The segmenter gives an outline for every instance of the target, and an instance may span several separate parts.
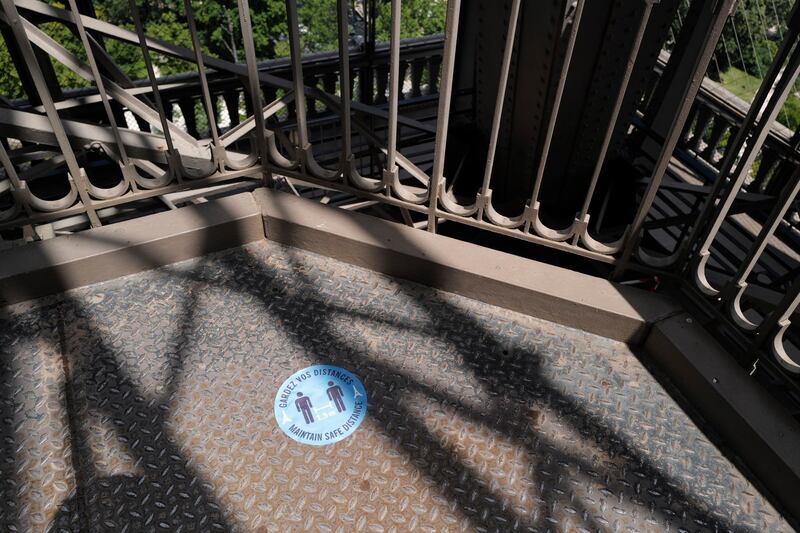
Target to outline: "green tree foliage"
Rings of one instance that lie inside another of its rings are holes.
[[[24,94],[16,68],[6,46],[0,46],[0,95],[12,99],[22,97]]]
[[[0,51],[0,94],[8,98],[17,98],[24,95],[16,68],[6,46],[1,46]],[[52,22],[39,25],[40,29],[58,43],[65,47],[68,51],[84,58],[83,49],[78,38],[64,25],[60,23]],[[88,83],[69,69],[56,61],[52,62],[60,87],[86,87]],[[52,2],[53,6],[64,8],[63,4],[56,2]],[[12,35],[9,30],[8,35]]]
[[[747,102],[751,101],[768,69],[787,30],[787,23],[795,0],[740,0],[725,25],[707,74],[711,78],[720,82],[727,89]],[[800,92],[796,91],[790,95],[783,109],[778,116],[778,120],[791,129],[797,128],[800,123]],[[691,2],[703,3],[703,0],[682,0],[665,46],[666,49],[672,51],[678,37],[689,16]]]
[[[235,2],[228,0],[193,0],[192,5],[202,48],[205,54],[237,62],[244,62],[244,56],[238,9]],[[250,4],[254,44],[258,60],[285,57],[289,55],[285,0],[252,0]],[[336,0],[299,0],[298,7],[301,41],[304,53],[337,50]],[[136,0],[140,16],[149,36],[175,44],[192,47],[182,0]],[[402,37],[414,37],[439,33],[444,30],[446,0],[404,0],[402,8]],[[141,47],[106,37],[105,44],[107,51],[126,75],[135,80],[148,77]],[[129,0],[104,0],[95,4],[97,18],[135,32]],[[86,54],[75,31],[63,23],[51,22],[39,25],[42,30],[80,59],[86,61]],[[13,99],[24,96],[14,65],[6,48],[0,46],[0,94]],[[151,57],[158,74],[162,76],[193,71],[196,67],[191,63],[151,52]],[[389,37],[390,17],[390,1],[378,0],[376,26],[378,41],[387,41]],[[53,64],[60,85],[65,88],[90,86],[88,82],[54,59]],[[354,20],[363,20],[365,3],[358,0],[352,6]],[[51,5],[64,9],[64,2],[51,0]],[[351,34],[363,31],[351,27]]]
[[[245,61],[237,5],[231,0],[191,0],[203,53],[235,62]],[[289,53],[285,0],[250,0],[254,44],[258,60],[286,57]],[[337,50],[336,0],[298,0],[298,15],[303,53]],[[135,0],[147,35],[172,43],[192,47],[182,0]],[[402,37],[412,37],[443,32],[446,0],[403,0]],[[145,79],[147,73],[141,49],[137,46],[106,37],[104,46],[125,74],[132,79]],[[135,32],[129,0],[104,0],[95,2],[96,15],[100,19]],[[0,94],[12,98],[24,96],[15,68],[6,48],[0,46]],[[75,55],[85,61],[86,55],[74,30],[64,24],[52,22],[39,25],[41,29]],[[196,67],[191,63],[150,52],[157,74],[163,76],[192,71]],[[54,60],[53,65],[61,87],[85,87],[91,84]],[[389,40],[390,3],[386,0],[378,0],[377,32],[379,40]],[[353,5],[353,18],[363,20],[365,1],[357,0]],[[51,0],[51,5],[64,9],[64,2]],[[351,29],[351,34],[361,30]]]
[[[785,32],[791,9],[794,0],[741,0],[736,10],[729,19],[724,29],[722,37],[715,53],[715,60],[712,64],[710,75],[720,81],[723,85],[746,101],[751,101],[769,67],[773,60]],[[794,129],[800,125],[800,98],[796,89],[788,98],[783,109],[778,116],[778,120],[789,128]]]
[[[192,7],[203,53],[232,61],[243,61],[244,56],[238,11],[234,2],[211,0],[193,0]],[[280,57],[289,51],[285,45],[286,37],[285,4],[283,0],[255,0],[250,2],[254,42],[257,56],[261,59]],[[136,0],[147,35],[167,42],[191,48],[192,44],[182,0]],[[146,77],[144,61],[139,47],[108,39],[108,50],[117,63],[132,79],[141,79]],[[121,27],[134,30],[128,0],[107,0],[97,7],[98,17]],[[159,55],[151,52],[151,56],[160,76],[192,71],[196,68],[192,63]]]
[[[758,75],[765,72],[773,58],[783,34],[786,30],[786,24],[792,4],[792,0],[741,0],[724,28],[723,36],[717,48],[715,59],[721,71],[733,66],[752,75]]]
[[[39,26],[41,30],[49,36],[57,43],[61,45],[71,53],[82,59],[86,58],[83,47],[78,37],[73,34],[65,25],[57,22],[51,22]],[[52,61],[53,67],[60,86],[63,87],[87,87],[89,83],[64,65],[56,61]],[[63,4],[52,2],[57,7],[63,8]]]
[[[298,7],[298,20],[300,28],[301,40],[304,52],[310,53],[330,51],[338,49],[338,41],[337,6],[335,0],[303,0]]]
[[[446,10],[447,0],[404,0],[401,5],[401,38],[410,38],[443,33],[445,29]],[[376,37],[379,42],[388,42],[390,36],[391,14],[391,3],[387,1],[379,4],[376,25]]]

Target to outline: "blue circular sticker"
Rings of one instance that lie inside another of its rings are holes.
[[[314,365],[296,372],[283,383],[277,393],[274,405],[274,413],[279,426],[285,434],[294,440],[305,444],[316,445],[328,445],[346,438],[356,430],[365,417],[367,406],[367,399],[364,386],[358,378],[347,370],[331,365]]]

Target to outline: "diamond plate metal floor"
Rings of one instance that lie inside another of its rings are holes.
[[[624,345],[300,251],[263,242],[79,290],[16,308],[0,320],[0,454],[0,531],[371,531],[729,531],[746,532],[791,531],[789,526],[700,431]],[[279,432],[273,414],[273,399],[280,383],[298,369],[319,362],[342,366],[362,378],[369,400],[367,419],[352,437],[326,447],[302,446]]]

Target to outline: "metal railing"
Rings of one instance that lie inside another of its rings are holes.
[[[642,263],[679,275],[686,288],[717,318],[733,326],[755,365],[758,360],[758,348],[766,348],[786,369],[798,373],[797,339],[790,343],[786,337],[800,299],[798,281],[797,193],[800,188],[795,137],[776,121],[800,71],[800,50],[797,45],[800,20],[796,8],[790,18],[785,36],[751,106],[745,103],[709,80],[705,80],[697,98],[683,107],[690,110],[683,124],[671,131],[676,145],[671,153],[693,171],[684,184],[693,181],[701,195],[695,196],[696,208],[679,210],[677,214],[690,215],[692,222],[684,224],[685,231],[675,238],[673,249],[655,258],[641,245],[636,253]],[[662,220],[675,215],[662,212]]]
[[[498,177],[493,165],[508,111],[504,107],[523,40],[517,38],[523,6],[521,0],[510,1],[490,125],[482,148],[487,152],[475,189],[467,192],[453,187],[462,164],[445,166],[454,116],[463,113],[464,94],[454,91],[456,55],[461,41],[461,0],[448,0],[445,37],[401,42],[401,0],[391,0],[391,42],[369,54],[349,48],[348,2],[337,0],[338,53],[302,57],[296,0],[286,0],[290,59],[257,64],[248,1],[238,2],[246,62],[241,64],[203,55],[189,0],[183,2],[192,49],[148,37],[132,0],[134,32],[79,13],[75,0],[65,10],[36,0],[2,0],[0,22],[9,28],[34,97],[0,106],[0,161],[6,174],[0,182],[0,194],[9,198],[0,214],[0,228],[28,228],[65,217],[83,215],[93,227],[102,224],[106,208],[233,179],[282,180],[346,192],[400,210],[409,224],[422,217],[429,232],[443,221],[455,222],[573,254],[608,265],[618,278],[635,269],[675,278],[720,321],[731,326],[754,363],[766,350],[783,370],[800,373],[800,358],[792,354],[793,318],[800,304],[796,203],[800,181],[796,161],[797,139],[774,122],[800,71],[800,12],[792,11],[781,45],[752,104],[746,110],[703,81],[734,0],[696,2],[696,23],[680,26],[689,46],[672,54],[650,93],[643,96],[639,118],[625,116],[625,103],[656,4],[651,0],[639,1],[620,78],[610,92],[610,116],[598,134],[599,146],[576,211],[566,213],[569,225],[554,227],[550,214],[560,206],[543,205],[542,187],[560,177],[549,171],[551,146],[565,107],[577,42],[591,22],[583,17],[586,0],[571,3],[559,24],[550,97],[531,175],[518,177],[531,187],[520,211],[509,214],[492,200]],[[628,145],[646,156],[630,158],[640,177],[629,218],[610,231],[602,225],[612,191],[607,165],[620,129]],[[143,84],[127,80],[110,68],[97,37],[123,41],[141,48],[150,77]],[[56,98],[41,63],[43,52],[95,86]],[[68,25],[80,38],[87,59],[79,58],[36,26],[47,21]],[[157,79],[150,54],[182,59],[197,66],[197,75]],[[99,157],[113,161],[119,170],[99,176],[93,167]],[[731,235],[737,231],[736,252],[731,254]],[[767,270],[768,283],[752,279]],[[666,117],[657,128],[653,113]],[[785,257],[776,268],[776,250]],[[183,116],[182,126],[175,122],[178,109]]]
[[[321,54],[306,59],[298,79],[292,80],[292,60],[280,60],[257,66],[253,57],[244,65],[196,54],[199,47],[190,4],[185,4],[188,25],[193,36],[194,51],[145,37],[138,20],[136,33],[87,16],[73,17],[72,12],[35,1],[4,5],[3,22],[10,23],[26,64],[30,69],[41,106],[11,106],[0,109],[1,132],[28,145],[43,144],[54,150],[45,156],[47,164],[37,161],[23,149],[15,151],[13,166],[5,153],[7,177],[3,191],[13,192],[13,203],[0,214],[0,227],[36,224],[84,213],[94,226],[102,223],[98,210],[190,187],[201,187],[223,181],[275,171],[330,180],[335,172],[320,168],[308,143],[309,121],[332,112],[341,117],[341,98],[333,93],[337,85],[358,86],[361,100],[352,104],[354,110],[385,119],[388,113],[379,107],[385,99],[388,47],[379,47],[370,57],[370,69],[364,68],[365,54],[354,54],[350,72],[343,76],[337,67],[339,55]],[[124,88],[119,81],[100,74],[93,33],[140,46],[147,60],[153,52],[195,62],[199,75],[156,81],[151,60],[146,61],[150,72],[150,82]],[[440,38],[406,41],[398,67],[408,84],[398,95],[405,107],[424,95],[435,94],[441,45]],[[34,47],[44,51],[88,81],[96,83],[97,91],[79,91],[73,97],[55,102],[38,64]],[[22,14],[74,25],[85,47],[88,65],[28,21]],[[99,186],[91,175],[91,154],[113,158],[120,166],[120,180],[112,187]],[[41,176],[59,179],[52,171],[67,165],[65,194],[55,199],[38,197],[32,186]],[[432,128],[410,117],[399,122],[429,134]],[[177,107],[186,125],[182,129],[172,120]],[[138,127],[126,127],[125,114],[134,114]],[[197,129],[199,114],[208,125],[202,133]],[[247,88],[238,79],[250,76],[252,81]],[[248,118],[239,120],[241,101]],[[298,38],[296,26],[289,36],[295,44]],[[220,118],[230,126],[223,132],[219,126]],[[253,115],[253,107],[263,107],[263,114]],[[299,136],[294,145],[286,134]],[[101,103],[105,116],[96,116]],[[206,68],[214,69],[214,74],[206,76]],[[249,33],[244,19],[246,45]],[[19,176],[20,163],[26,171]],[[242,4],[240,13],[249,12]]]
[[[732,146],[730,142],[742,126],[751,105],[729,91],[719,83],[707,78],[703,82],[685,125],[675,156],[691,167],[694,174],[705,182],[713,182],[720,173],[722,164]],[[742,187],[742,191],[757,194],[764,193],[775,194],[785,185],[797,163],[796,151],[798,139],[794,132],[779,122],[775,122],[771,126]],[[669,54],[663,53],[656,73],[660,76],[666,63],[669,59]],[[796,217],[788,216],[784,219],[793,226],[797,227]],[[793,213],[797,212],[796,206],[789,206]]]

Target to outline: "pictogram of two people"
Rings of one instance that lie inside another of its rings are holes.
[[[314,422],[312,410],[313,406],[310,398],[301,392],[297,392],[297,398],[295,404],[297,411],[302,413],[306,424],[310,424]],[[328,387],[326,391],[328,399],[332,401],[339,413],[343,412],[346,408],[343,398],[343,392],[340,386],[333,383],[333,381],[328,381]]]

